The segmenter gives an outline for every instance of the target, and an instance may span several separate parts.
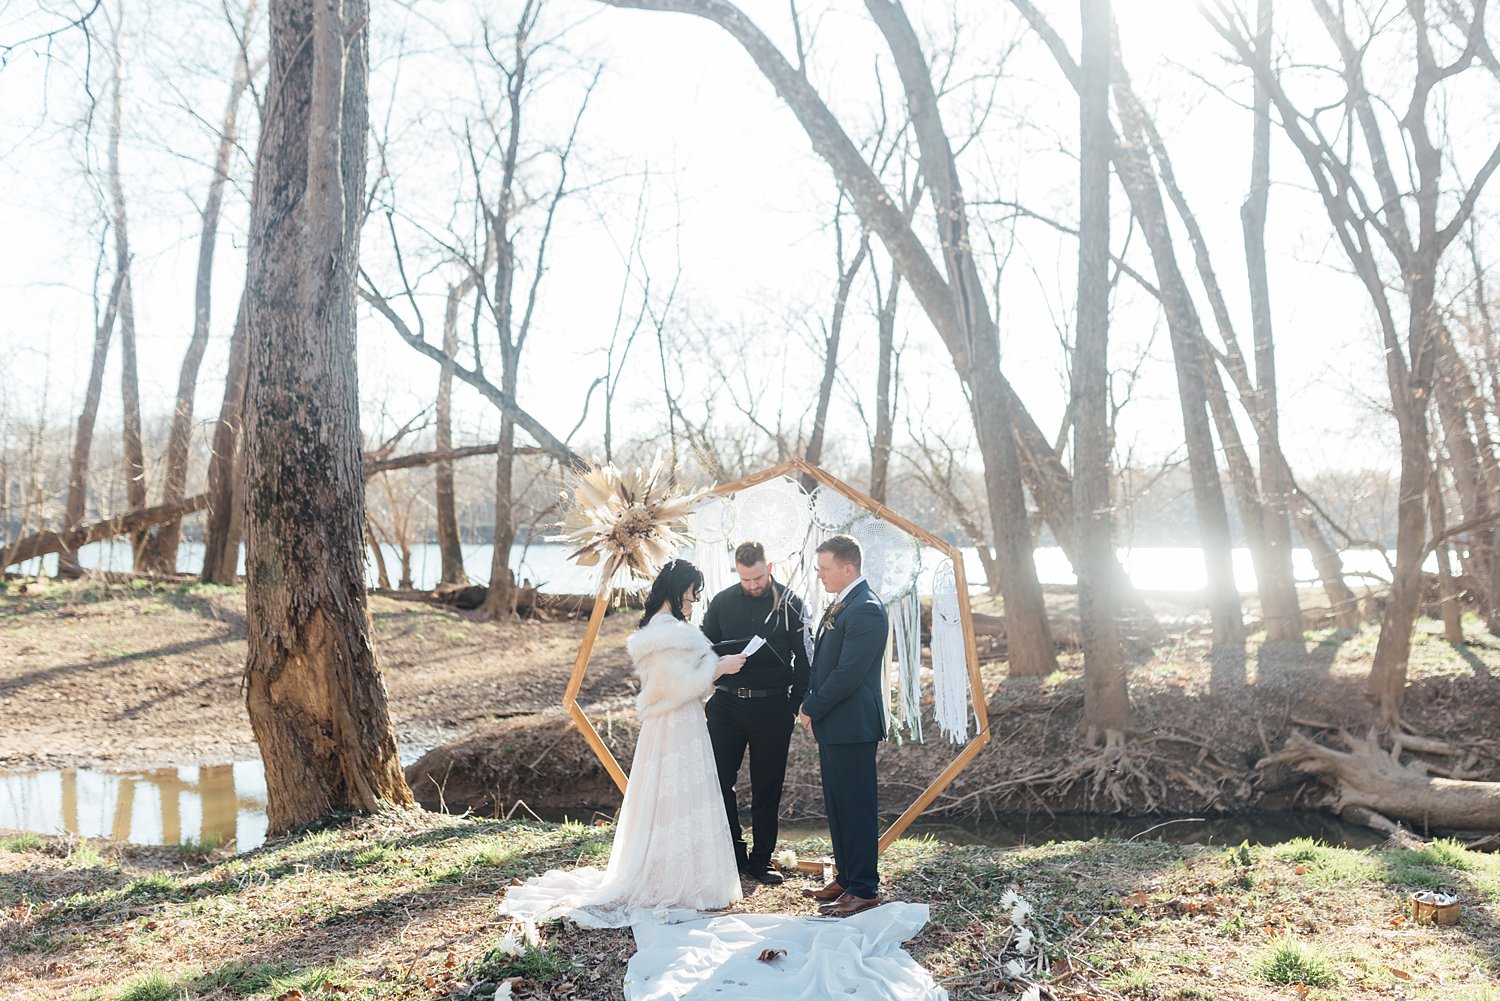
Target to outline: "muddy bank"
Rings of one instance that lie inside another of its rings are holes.
[[[985,666],[992,741],[935,803],[930,814],[975,817],[1041,812],[1203,815],[1297,808],[1315,800],[1317,791],[1304,777],[1283,770],[1257,771],[1254,765],[1296,731],[1331,739],[1339,727],[1361,728],[1368,709],[1362,687],[1376,636],[1370,632],[1315,634],[1304,652],[1251,655],[1247,684],[1227,693],[1211,691],[1208,651],[1192,639],[1180,640],[1131,665],[1131,688],[1136,724],[1126,758],[1103,760],[1081,740],[1082,668],[1076,657],[1066,657],[1064,669],[1045,680],[1005,680],[1003,663]],[[424,805],[494,816],[525,806],[540,812],[614,810],[620,794],[566,715],[553,711],[485,724],[457,742],[434,749],[407,769],[408,780]],[[1406,718],[1413,729],[1465,747],[1462,760],[1444,762],[1470,779],[1500,780],[1500,744],[1493,731],[1500,714],[1500,643],[1478,634],[1457,650],[1424,631],[1415,642]],[[927,743],[881,746],[882,804],[894,811],[911,802],[958,752],[952,745],[930,736]],[[793,739],[783,806],[790,817],[820,815],[821,795],[814,744],[800,730]],[[636,732],[628,696],[585,705],[617,759],[628,768]]]

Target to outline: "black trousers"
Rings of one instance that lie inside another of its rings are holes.
[[[769,865],[777,841],[781,800],[791,736],[795,722],[789,698],[773,696],[745,700],[717,690],[706,705],[706,718],[729,827],[733,837],[738,864]],[[750,762],[752,850],[747,851],[740,822],[735,783],[748,747]]]
[[[867,899],[877,897],[879,885],[878,864],[878,789],[876,765],[877,742],[830,744],[819,742],[820,769],[836,868],[836,879],[847,892]]]

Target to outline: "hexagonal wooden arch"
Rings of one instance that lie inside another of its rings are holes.
[[[879,850],[882,854],[948,786],[989,741],[990,733],[984,689],[980,674],[971,605],[962,553],[941,539],[816,466],[798,458],[715,488],[713,493],[725,495],[789,474],[798,473],[807,475],[885,521],[890,522],[952,560],[966,652],[970,687],[977,726],[975,733],[956,756],[879,838]],[[609,585],[605,581],[596,597],[581,646],[562,704],[621,791],[625,791],[629,779],[576,700],[609,603]]]

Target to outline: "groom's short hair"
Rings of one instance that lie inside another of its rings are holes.
[[[754,541],[746,541],[737,547],[735,553],[736,563],[741,566],[752,567],[766,561],[765,549],[761,543]]]
[[[862,570],[862,550],[859,542],[851,536],[845,535],[835,535],[822,542],[817,548],[817,553],[830,553],[838,563],[851,565],[857,570]]]

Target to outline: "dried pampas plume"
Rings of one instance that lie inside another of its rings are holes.
[[[674,493],[666,465],[659,452],[650,463],[622,472],[611,464],[578,474],[571,485],[574,503],[561,525],[564,534],[554,538],[575,547],[569,558],[584,566],[600,566],[601,584],[612,581],[619,570],[627,568],[637,577],[650,578],[689,541],[686,518],[705,491]]]

